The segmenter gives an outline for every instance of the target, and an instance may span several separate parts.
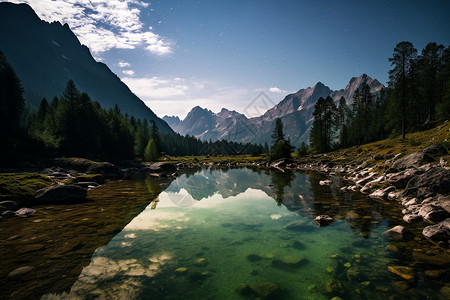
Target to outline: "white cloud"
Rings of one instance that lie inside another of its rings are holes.
[[[11,2],[20,3],[28,3],[36,12],[41,18],[49,22],[56,21],[63,23],[68,23],[71,28],[78,37],[82,43],[87,45],[94,54],[97,54],[114,48],[121,49],[134,49],[137,47],[141,47],[158,56],[164,56],[172,53],[173,42],[168,40],[153,32],[153,27],[146,27],[140,19],[141,10],[149,6],[148,3],[138,0],[26,0],[22,1],[18,0],[10,0]]]
[[[122,73],[128,75],[134,75],[135,72],[132,70],[123,70]]]
[[[119,61],[117,65],[121,68],[129,67],[131,66],[130,63],[123,61]]]
[[[280,88],[275,87],[271,87],[270,89],[269,87],[269,92],[276,93],[286,93],[287,91],[279,89]]]
[[[121,79],[133,92],[143,100],[166,99],[175,99],[180,96],[183,96],[189,88],[188,86],[177,80],[171,79],[164,79],[160,77],[142,78],[136,78],[126,77]]]

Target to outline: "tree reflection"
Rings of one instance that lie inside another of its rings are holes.
[[[285,188],[287,187],[291,187],[291,183],[295,177],[294,173],[290,172],[271,171],[273,172],[270,172],[272,183],[272,188],[273,186],[275,200],[279,206],[284,203],[285,193]]]

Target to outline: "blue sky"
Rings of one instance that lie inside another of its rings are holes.
[[[58,20],[69,25],[82,42],[89,46],[95,58],[104,62],[160,117],[166,114],[184,117],[192,107],[199,105],[217,112],[223,107],[242,112],[262,90],[276,103],[283,99],[286,94],[311,86],[320,81],[334,90],[345,88],[350,78],[365,73],[385,84],[388,79],[387,73],[390,67],[388,61],[396,44],[401,41],[411,41],[419,51],[429,42],[433,41],[449,46],[450,40],[450,1],[373,1],[248,1],[244,0],[210,1],[81,0],[31,0],[14,2],[27,2],[34,8],[40,17],[48,21]]]

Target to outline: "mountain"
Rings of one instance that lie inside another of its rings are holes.
[[[96,62],[87,47],[81,44],[68,25],[57,22],[49,23],[41,20],[36,14],[31,7],[26,4],[14,4],[3,1],[0,5],[0,49],[15,70],[22,83],[24,90],[24,98],[37,107],[44,97],[50,101],[53,97],[61,95],[68,81],[73,79],[80,91],[88,93],[93,100],[99,102],[104,108],[110,108],[117,104],[123,113],[127,113],[136,117],[155,121],[161,132],[173,132],[166,122],[160,119],[135,95],[129,89],[104,63]]]
[[[335,102],[338,102],[341,97],[345,98],[348,105],[351,105],[355,91],[362,88],[367,83],[376,100],[384,86],[378,80],[370,78],[367,74],[362,74],[361,76],[351,78],[346,88],[337,91],[333,91],[327,86],[320,82],[313,86],[305,89],[301,89],[296,93],[287,95],[283,100],[273,107],[268,110],[261,116],[249,119],[243,114],[223,108],[220,112],[216,114],[209,110],[198,106],[193,108],[188,114],[184,120],[176,119],[165,116],[164,119],[172,124],[171,127],[177,132],[184,135],[192,135],[202,140],[206,141],[210,140],[214,141],[224,139],[237,142],[247,142],[259,144],[271,143],[271,135],[274,125],[275,119],[280,117],[283,122],[285,135],[291,140],[293,145],[298,146],[302,142],[308,142],[310,128],[312,124],[313,118],[314,105],[320,97],[326,98],[328,96],[332,97]]]

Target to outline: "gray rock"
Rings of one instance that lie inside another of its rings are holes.
[[[319,185],[325,186],[326,185],[331,185],[332,183],[332,181],[330,180],[321,180],[323,181],[319,181]]]
[[[18,207],[18,203],[14,202],[16,201],[11,201],[9,200],[7,201],[2,201],[0,202],[0,206],[4,207],[6,211],[7,210],[14,210]]]
[[[408,229],[401,225],[398,225],[384,232],[383,234],[387,234],[391,237],[397,239],[401,239],[405,238],[409,231]]]
[[[394,174],[386,181],[390,184],[391,184],[397,188],[404,189],[411,178],[412,179],[418,172],[417,170],[408,170],[398,173]]]
[[[3,218],[4,217],[11,217],[16,216],[15,212],[11,210],[6,210],[8,211],[5,211],[1,214]]]
[[[150,173],[163,173],[172,172],[176,171],[176,166],[173,164],[163,162],[160,162],[152,164],[149,167]]]
[[[407,223],[414,223],[422,221],[422,216],[415,214],[407,214],[403,216],[403,220]]]
[[[419,211],[418,215],[420,215],[423,219],[434,222],[439,222],[444,220],[450,216],[449,212],[448,212],[440,206],[432,204],[428,204],[423,206],[422,207]]]
[[[432,144],[422,150],[423,153],[428,154],[439,156],[442,156],[447,154],[447,151],[442,145],[438,143],[433,143],[435,144]]]
[[[54,185],[37,191],[35,197],[35,203],[44,204],[50,203],[59,204],[77,202],[85,200],[87,196],[87,189],[76,185]]]
[[[327,215],[320,215],[315,218],[316,223],[320,226],[325,226],[330,224],[334,222],[333,218]]]
[[[429,162],[432,162],[433,160],[434,159],[427,154],[423,152],[415,152],[411,154],[398,160],[393,163],[392,168],[395,169],[401,170],[414,166],[414,167],[418,167]]]
[[[12,277],[24,274],[35,268],[31,266],[23,266],[14,270],[7,275],[7,277]]]
[[[438,194],[446,195],[450,193],[450,170],[440,167],[435,167],[424,173],[420,175],[414,176],[408,183],[405,189],[402,194],[402,196],[416,197],[421,199]]]
[[[434,241],[448,241],[450,238],[450,218],[447,218],[447,219],[437,224],[428,226],[423,229],[422,233],[425,237],[430,239]]]
[[[36,211],[35,209],[27,208],[21,208],[14,213],[18,216],[25,216],[30,215],[35,213]]]

